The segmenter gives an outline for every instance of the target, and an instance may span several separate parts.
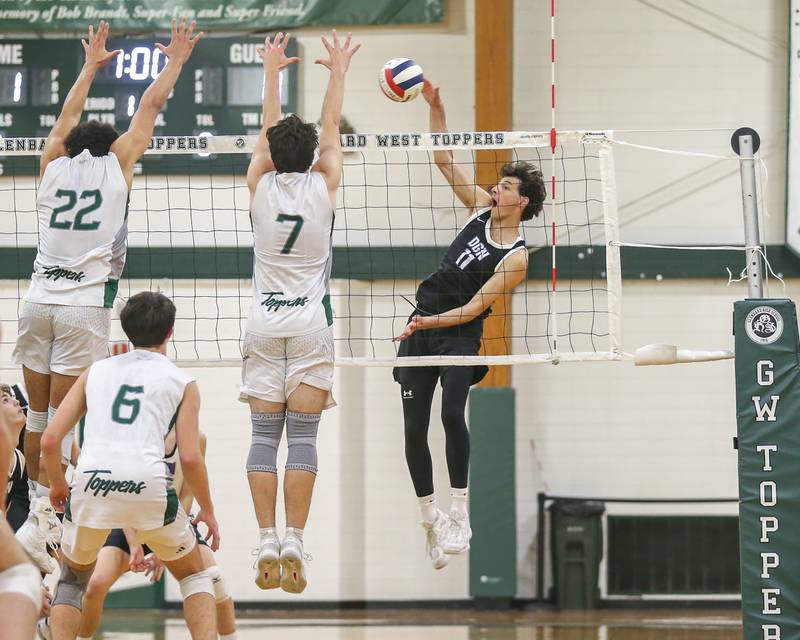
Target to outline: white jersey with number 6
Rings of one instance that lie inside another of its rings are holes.
[[[165,438],[174,424],[187,385],[194,379],[159,353],[137,349],[131,352],[99,361],[90,367],[85,390],[87,411],[81,437],[81,451],[72,481],[67,517],[79,526],[95,528],[114,528],[155,529],[171,523],[176,516],[178,503],[165,457]]]
[[[321,173],[311,171],[304,173],[267,173],[259,180],[250,208],[254,240],[253,290],[250,315],[247,330],[252,333],[267,337],[288,337],[305,335],[318,331],[333,323],[328,295],[331,261],[331,237],[334,214],[325,180]]]
[[[112,153],[98,157],[92,156],[88,149],[73,158],[63,156],[51,161],[46,168],[37,192],[38,230],[38,246],[30,287],[26,296],[27,302],[76,306],[112,307],[125,259],[127,240],[127,219],[128,187],[116,156]]]

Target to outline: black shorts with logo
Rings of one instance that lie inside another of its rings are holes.
[[[478,356],[483,330],[483,318],[477,318],[467,323],[439,329],[418,330],[400,344],[397,357],[422,356]],[[434,382],[450,367],[446,366],[424,366],[420,367],[394,367],[393,376],[398,383],[405,385],[417,383],[430,383],[432,377]],[[470,367],[473,372],[472,385],[480,382],[488,372],[488,365],[475,365]]]

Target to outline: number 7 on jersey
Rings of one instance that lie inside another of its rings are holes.
[[[289,254],[291,251],[296,241],[304,222],[302,216],[298,215],[278,214],[277,219],[278,223],[290,222],[294,223],[294,227],[291,231],[288,238],[281,251],[281,254]]]

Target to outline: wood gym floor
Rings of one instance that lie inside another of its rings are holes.
[[[620,610],[574,611],[562,612],[545,610],[525,611],[413,610],[372,608],[364,611],[278,611],[238,612],[239,636],[241,640],[287,637],[296,640],[742,640],[741,614],[736,610]],[[189,635],[177,611],[106,611],[101,632],[94,636],[106,640],[187,640]]]

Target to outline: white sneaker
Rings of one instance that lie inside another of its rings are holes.
[[[37,638],[41,640],[52,640],[52,633],[49,618],[40,618],[37,623]]]
[[[451,510],[449,518],[449,524],[442,543],[442,547],[445,554],[460,554],[466,552],[470,547],[470,542],[472,535],[468,514],[459,511]]]
[[[426,543],[427,547],[427,554],[431,559],[434,569],[439,570],[443,568],[448,564],[449,560],[441,545],[443,538],[446,533],[448,525],[448,518],[441,510],[437,510],[437,519],[432,523],[423,520],[421,523],[426,532],[427,539]]]
[[[280,555],[281,574],[280,587],[285,591],[292,593],[301,593],[305,589],[307,584],[306,573],[306,561],[311,558],[304,553],[303,544],[302,540],[295,535],[289,533],[284,538],[281,544]]]
[[[47,497],[41,497],[32,502],[27,519],[16,533],[15,537],[42,572],[50,574],[57,568],[56,560],[48,554],[48,548],[53,549],[60,543],[62,528],[61,523],[58,519],[54,510]]]
[[[280,563],[281,543],[276,533],[265,535],[261,540],[257,553],[257,558],[256,562],[257,574],[255,581],[256,585],[261,589],[274,589],[280,586],[281,580]]]

